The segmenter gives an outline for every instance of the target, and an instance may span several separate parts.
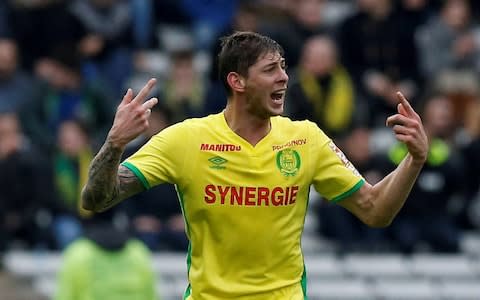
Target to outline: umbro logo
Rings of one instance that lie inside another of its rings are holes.
[[[211,168],[214,169],[226,169],[226,166],[223,164],[225,164],[229,161],[219,156],[215,156],[207,160],[213,164],[209,167]]]

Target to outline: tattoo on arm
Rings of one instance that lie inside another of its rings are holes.
[[[119,165],[123,149],[112,147],[112,145],[106,142],[92,161],[89,171],[88,180],[82,191],[82,204],[85,209],[97,211],[103,211],[118,203],[122,200],[130,196],[143,190],[141,183],[131,171],[124,167]]]
[[[113,196],[107,201],[102,209],[107,209],[117,204],[122,200],[131,196],[144,190],[144,188],[137,176],[129,169],[123,166],[119,166],[118,170],[117,181],[117,187],[114,191]]]

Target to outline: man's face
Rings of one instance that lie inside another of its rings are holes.
[[[88,147],[88,137],[84,131],[74,122],[70,121],[64,121],[60,126],[58,130],[58,146],[63,153],[70,157],[76,157],[82,151]]]
[[[336,52],[335,46],[332,41],[327,38],[315,38],[309,41],[308,41],[304,48],[303,52],[302,63],[302,68],[312,73],[317,76],[323,76],[331,73],[335,68],[337,63]]]
[[[288,82],[288,77],[286,70],[285,59],[278,53],[269,53],[260,56],[256,63],[249,68],[245,84],[245,92],[248,112],[261,118],[268,118],[272,116],[281,115],[284,110],[285,95]]]

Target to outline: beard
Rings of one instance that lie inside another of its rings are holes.
[[[265,100],[269,95],[261,95],[253,93],[247,93],[246,96],[246,100],[247,110],[250,114],[255,116],[259,118],[260,119],[267,119],[276,114],[274,114],[268,109],[267,104]]]

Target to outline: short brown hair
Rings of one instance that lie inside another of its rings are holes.
[[[278,52],[282,57],[284,54],[284,50],[277,42],[270,38],[254,32],[236,32],[232,34],[221,38],[221,49],[218,58],[218,65],[219,77],[223,83],[228,95],[230,96],[232,92],[227,80],[228,73],[235,72],[243,76],[247,76],[249,67],[256,63],[259,57],[264,54]]]

